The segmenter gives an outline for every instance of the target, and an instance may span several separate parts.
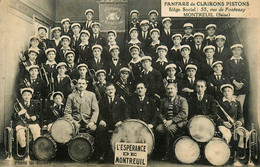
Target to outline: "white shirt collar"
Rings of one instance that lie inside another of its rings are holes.
[[[200,95],[197,93],[197,95],[196,93],[198,100],[201,95],[201,99],[203,99],[204,95],[205,94]]]
[[[149,67],[151,68],[148,68],[146,72],[151,72],[153,69],[153,67]],[[143,72],[145,72],[144,68],[142,71]]]
[[[194,36],[191,34],[190,35],[184,34],[183,38],[187,38],[192,37]]]
[[[132,60],[129,62],[135,64],[141,61],[141,57],[139,56],[135,62],[132,57]]]
[[[173,50],[178,51],[181,47],[181,45],[178,46],[180,47],[176,47],[175,45],[170,49]]]
[[[152,42],[151,43],[150,45],[152,46],[159,45],[160,44],[160,40],[159,39],[156,43]]]
[[[86,43],[81,42],[79,46],[84,46],[89,44],[89,41]]]
[[[176,79],[175,75],[174,78],[169,78],[171,77],[167,76],[166,79],[167,80],[171,79],[174,80]]]
[[[46,62],[46,65],[56,65],[57,64],[55,60],[52,62],[51,63],[48,59]]]
[[[164,62],[168,63],[168,60],[165,58],[161,59],[159,58],[155,61],[158,62]]]
[[[127,43],[132,44],[142,43],[138,40],[139,39],[134,40],[132,39]]]
[[[206,39],[214,40],[215,39],[215,35],[213,36],[207,36]]]
[[[229,59],[232,60],[242,60],[244,59],[240,56],[239,58],[237,58],[233,56]]]
[[[214,74],[215,76],[220,75],[222,75],[222,72],[216,73],[215,71]]]
[[[234,96],[233,95],[230,101],[225,97],[224,96],[222,100],[223,100],[224,103],[226,101],[230,102],[234,101],[232,102],[236,102],[236,100]]]

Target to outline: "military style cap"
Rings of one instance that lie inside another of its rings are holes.
[[[138,10],[134,9],[130,11],[130,15],[134,14],[132,13],[138,13],[136,14],[140,15],[140,12]]]
[[[133,27],[129,30],[129,34],[131,34],[131,32],[136,30],[137,31],[139,30],[135,27]]]
[[[128,72],[129,74],[130,70],[130,69],[126,67],[122,67],[124,68],[121,68],[119,72],[121,73],[122,72]]]
[[[182,35],[180,34],[176,34],[172,35],[172,40],[176,37],[180,37],[182,40]]]
[[[206,52],[207,49],[213,49],[215,52],[215,46],[211,45],[208,45],[203,48],[203,52]]]
[[[149,24],[149,21],[147,20],[142,20],[140,23],[140,25]]]
[[[28,69],[26,70],[30,71],[32,69],[39,69],[39,66],[37,65],[32,65],[26,68]]]
[[[88,66],[84,63],[82,63],[78,65],[77,68],[79,71],[79,68],[83,67],[88,68]]]
[[[45,50],[45,54],[47,55],[48,53],[53,51],[56,55],[56,49],[54,48],[49,48]]]
[[[88,30],[81,30],[80,35],[83,34],[83,33],[88,35],[89,37],[90,35],[90,34]]]
[[[193,64],[188,64],[185,69],[185,70],[190,69],[195,69],[197,72],[197,66]]]
[[[119,51],[119,46],[115,45],[114,45],[109,48],[109,52],[110,52],[115,49],[118,49]]]
[[[230,84],[224,84],[220,87],[220,91],[223,92],[223,89],[227,87],[231,88],[234,92],[234,87]]]
[[[168,18],[164,18],[162,21],[162,24],[167,21],[171,21],[171,18],[167,17]]]
[[[98,25],[101,29],[101,24],[98,22],[93,22],[91,25],[92,29],[94,25]]]
[[[152,61],[152,58],[149,56],[144,56],[141,58],[141,62],[147,60]]]
[[[107,34],[112,33],[116,36],[114,37],[117,37],[117,35],[116,31],[112,30],[109,30],[107,33]]]
[[[214,24],[208,24],[205,28],[206,30],[212,27],[216,29],[218,27]]]
[[[44,29],[47,33],[47,28],[43,26],[39,26],[38,28],[38,32],[40,29]]]
[[[64,99],[64,96],[62,92],[58,91],[54,92],[53,92],[50,98],[50,100],[52,100],[58,95],[59,95],[63,98],[61,99]]]
[[[152,15],[150,14],[155,13],[158,17],[159,13],[155,10],[150,10],[152,11],[149,11],[148,15]]]
[[[68,65],[64,62],[61,62],[57,64],[56,69],[57,69],[62,66],[68,67],[66,66]]]
[[[131,49],[136,48],[139,50],[140,53],[140,47],[137,45],[132,45],[131,47],[130,45],[129,52],[131,52]]]
[[[61,28],[59,27],[55,27],[51,30],[51,34],[52,33],[56,31],[61,31]]]
[[[231,46],[230,49],[233,50],[235,48],[242,48],[243,50],[243,45],[241,44],[235,44]]]
[[[103,69],[101,69],[95,72],[96,77],[99,73],[104,73],[106,76],[106,71]]]
[[[31,48],[28,50],[28,54],[31,52],[35,52],[38,56],[39,52],[39,51],[33,48]]]
[[[65,55],[64,55],[66,59],[67,55],[72,54],[73,54],[75,58],[75,54],[74,51],[69,51],[65,52]]]
[[[71,38],[68,36],[66,35],[62,35],[64,36],[61,36],[61,40],[65,39],[69,39],[67,40],[71,41]]]
[[[94,14],[94,10],[91,9],[87,9],[85,12],[85,14],[86,16],[88,12],[89,14],[89,12],[93,14]]]
[[[168,50],[167,46],[163,45],[161,45],[156,48],[156,53],[157,53],[159,49],[163,49],[167,51],[168,53]]]
[[[97,44],[92,46],[92,51],[96,48],[100,49],[102,52],[103,49],[101,45]]]
[[[30,92],[32,95],[34,93],[34,89],[33,89],[29,87],[25,87],[27,88],[22,88],[21,87],[20,92],[21,96],[24,92]]]
[[[160,35],[160,30],[156,28],[154,28],[150,30],[150,35],[154,32],[158,32]]]
[[[171,68],[177,69],[176,68],[178,67],[176,65],[172,63],[173,64],[168,64],[165,68],[166,71]]]
[[[204,40],[205,35],[203,33],[199,32],[195,33],[194,34],[194,38],[197,36],[201,36]]]
[[[190,51],[191,49],[192,48],[188,45],[181,45],[180,50],[182,50],[184,48],[188,48]]]
[[[183,26],[183,28],[188,27],[192,27],[193,29],[193,24],[191,23],[185,23]]]
[[[211,66],[211,68],[214,68],[215,65],[220,64],[222,65],[224,63],[221,61],[218,61],[214,62]]]
[[[226,40],[226,37],[223,35],[218,35],[214,38],[217,39],[222,39]]]
[[[63,19],[61,20],[61,24],[63,24],[65,22],[70,22],[70,19],[68,18]]]
[[[73,28],[76,26],[79,26],[77,27],[81,28],[81,25],[78,23],[74,23],[70,26]]]

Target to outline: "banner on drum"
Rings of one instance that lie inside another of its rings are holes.
[[[133,166],[147,166],[147,144],[141,143],[116,143],[115,148],[115,153],[114,164],[135,165]]]

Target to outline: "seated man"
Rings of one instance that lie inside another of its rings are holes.
[[[14,123],[17,135],[17,139],[20,146],[19,153],[24,153],[26,146],[26,139],[25,132],[26,126],[27,124],[32,134],[34,142],[39,136],[40,138],[40,130],[41,130],[39,125],[40,115],[41,115],[39,111],[40,111],[39,105],[37,105],[35,100],[31,100],[34,90],[31,88],[21,88],[20,92],[22,96],[22,100],[20,101],[17,100],[17,103],[14,105],[16,106],[18,111],[15,112],[13,116],[14,118]]]
[[[209,95],[208,96],[205,92],[207,88],[206,86],[206,82],[203,80],[198,80],[195,85],[196,94],[193,95],[189,102],[189,119],[196,115],[205,115],[210,117],[213,121],[217,120],[217,115],[216,104],[214,100],[213,96]]]
[[[145,83],[138,83],[136,87],[136,89],[137,95],[134,95],[132,98],[130,102],[129,109],[129,114],[130,118],[135,119],[139,119],[143,121],[148,124],[148,127],[152,129],[157,126],[157,117],[158,117],[156,105],[155,100],[145,95],[147,90],[144,84]]]
[[[79,129],[82,126],[86,127],[86,131],[90,133],[92,133],[96,130],[97,126],[96,125],[99,113],[99,109],[98,104],[96,97],[94,93],[86,90],[87,86],[88,86],[87,81],[88,80],[82,79],[78,79],[77,84],[77,91],[74,92],[69,95],[67,100],[64,114],[66,119],[74,120]]]
[[[177,90],[177,85],[173,83],[169,83],[166,88],[166,92],[167,96],[166,98],[162,99],[160,107],[159,120],[160,124],[156,127],[156,132],[158,139],[156,144],[161,146],[162,147],[164,156],[161,160],[165,160],[169,159],[169,154],[172,147],[172,145],[170,145],[170,139],[176,138],[177,135],[182,131],[186,124],[188,120],[187,121],[188,115],[188,104],[185,98],[182,97],[178,95],[177,94],[178,88]]]
[[[99,116],[99,121],[97,133],[97,144],[100,158],[99,159],[100,161],[104,161],[106,156],[106,158],[110,156],[106,155],[108,154],[109,148],[111,148],[109,143],[112,133],[109,133],[109,131],[113,131],[116,127],[120,125],[124,120],[128,118],[127,111],[126,103],[124,99],[122,97],[116,96],[115,95],[116,90],[114,85],[112,84],[107,84],[106,89],[106,96],[103,97],[99,102],[100,113]]]

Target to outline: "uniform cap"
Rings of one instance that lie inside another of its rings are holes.
[[[56,49],[54,48],[49,48],[45,50],[45,54],[47,55],[48,53],[52,51],[56,54]]]
[[[66,66],[68,65],[64,62],[61,62],[57,64],[56,69],[57,69],[62,66],[68,67]]]
[[[231,50],[235,48],[242,48],[243,50],[243,45],[241,44],[235,44],[230,47]]]
[[[148,15],[152,15],[150,14],[155,13],[158,17],[159,13],[155,10],[150,10],[152,11],[149,11]]]
[[[99,48],[102,52],[103,49],[101,45],[97,44],[92,46],[92,52],[95,48]]]
[[[185,69],[185,70],[190,69],[195,69],[197,72],[197,66],[193,64],[188,64]]]
[[[91,9],[87,9],[85,12],[85,14],[86,16],[88,12],[89,14],[89,12],[93,14],[94,14],[94,10]]]
[[[206,31],[207,29],[212,27],[216,29],[218,27],[214,24],[209,24],[205,27]]]
[[[106,76],[106,71],[103,69],[101,69],[95,72],[96,77],[99,73],[104,73]]]
[[[193,24],[191,23],[185,23],[183,26],[183,28],[188,27],[192,27],[193,29]]]
[[[234,92],[234,87],[230,84],[223,84],[220,88],[221,93],[222,93],[224,88],[228,87],[232,89]]]
[[[70,22],[70,19],[68,18],[63,19],[61,20],[61,24],[62,24],[67,21],[68,22]]]
[[[136,14],[140,15],[140,12],[138,10],[134,9],[130,11],[130,15],[134,14],[132,13],[138,13]]]
[[[33,89],[29,87],[25,87],[27,88],[22,88],[20,89],[20,93],[21,95],[26,91],[31,93],[32,95],[34,93],[34,89]]]
[[[207,49],[213,49],[215,52],[215,46],[211,45],[208,45],[203,48],[203,52],[206,52]]]
[[[215,65],[220,64],[222,65],[224,63],[221,61],[218,61],[214,62],[211,66],[211,68],[214,68]]]
[[[176,68],[178,67],[176,65],[172,63],[173,64],[168,64],[165,68],[166,71],[171,68],[177,69]]]
[[[167,46],[163,45],[161,45],[156,48],[156,53],[157,53],[159,49],[163,49],[167,51],[168,53],[168,50]]]
[[[197,36],[202,36],[203,40],[205,36],[203,33],[199,32],[195,33],[194,34],[194,38]]]

